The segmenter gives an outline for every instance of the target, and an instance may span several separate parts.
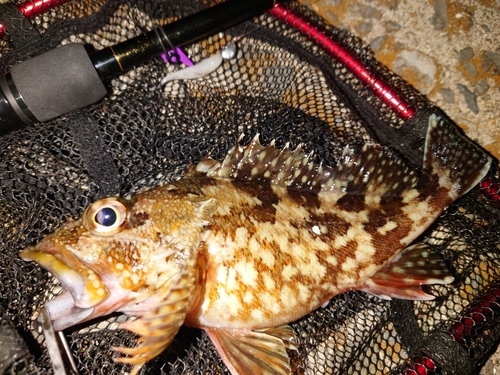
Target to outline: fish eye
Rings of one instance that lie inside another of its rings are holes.
[[[128,211],[124,204],[117,197],[109,197],[98,201],[93,204],[86,210],[84,218],[85,224],[87,228],[92,234],[97,235],[106,236],[116,234],[125,228],[127,220]]]
[[[106,227],[110,227],[114,225],[116,222],[118,218],[117,212],[116,212],[115,208],[109,207],[104,207],[98,211],[95,216],[94,221],[99,224]]]

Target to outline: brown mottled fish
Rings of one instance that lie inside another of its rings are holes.
[[[427,135],[422,173],[414,172],[387,148],[366,145],[359,154],[346,150],[338,166],[332,167],[313,162],[311,157],[298,150],[277,150],[274,145],[262,146],[256,137],[248,146],[235,146],[221,163],[208,159],[188,168],[183,179],[167,185],[154,187],[134,195],[101,199],[87,208],[80,220],[70,221],[36,245],[21,252],[21,258],[38,262],[60,280],[66,291],[46,305],[55,329],[61,330],[76,324],[117,311],[140,317],[136,320],[122,323],[121,327],[141,336],[136,348],[114,348],[127,356],[115,360],[133,365],[133,375],[146,362],[161,353],[171,343],[182,324],[205,330],[232,374],[288,374],[291,370],[286,348],[294,349],[294,332],[287,324],[306,315],[336,295],[351,290],[362,290],[386,298],[433,299],[420,288],[422,284],[450,283],[453,278],[437,254],[426,245],[410,245],[452,202],[475,186],[489,170],[491,158],[461,135],[453,126],[432,115]]]

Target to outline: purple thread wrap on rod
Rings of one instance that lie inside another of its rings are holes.
[[[194,65],[192,61],[189,58],[182,50],[181,48],[177,47],[176,46],[175,51],[173,50],[167,51],[170,53],[177,53],[180,59],[180,61],[175,63],[183,63],[187,66],[192,66]],[[161,56],[164,61],[165,62],[169,62],[165,53],[162,53]]]

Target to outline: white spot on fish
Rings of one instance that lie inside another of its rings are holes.
[[[242,247],[246,245],[248,241],[248,229],[245,227],[238,227],[235,231],[235,242],[237,247]]]
[[[309,300],[311,296],[311,291],[308,287],[304,285],[299,283],[297,287],[298,287],[299,294],[298,297],[299,301],[303,302],[303,303]]]
[[[277,306],[278,302],[275,296],[271,293],[267,291],[262,291],[264,292],[259,293],[259,305],[263,307],[265,309],[272,309],[273,306]]]
[[[283,304],[287,304],[291,302],[289,301],[295,301],[296,299],[296,297],[292,290],[289,286],[285,285],[281,290],[280,295],[280,300]]]
[[[381,197],[378,195],[373,195],[369,194],[365,196],[365,203],[368,205],[379,205],[381,201]]]
[[[358,245],[358,247],[355,253],[355,258],[358,263],[366,263],[371,261],[375,252],[376,252],[374,247],[370,245],[366,244],[362,245]]]
[[[403,208],[403,210],[407,215],[410,219],[417,223],[421,221],[422,219],[428,215],[429,203],[428,205],[427,199],[426,201],[418,202],[418,204],[409,206]]]
[[[149,273],[148,275],[147,273],[146,284],[149,285],[154,285],[158,283],[159,279],[158,274],[154,273]]]
[[[393,266],[392,269],[393,272],[399,274],[404,274],[405,272],[406,271],[402,268],[397,266]]]
[[[282,275],[285,281],[290,281],[291,278],[298,273],[298,269],[295,267],[291,265],[285,265],[285,266],[282,271]]]
[[[92,282],[92,286],[94,289],[98,289],[102,285],[100,281],[99,280],[95,280]]]
[[[326,261],[332,265],[333,266],[337,266],[338,262],[337,258],[333,255],[329,255],[328,257],[327,255]]]
[[[349,272],[355,269],[357,265],[357,263],[355,259],[353,258],[346,258],[345,262],[341,265],[341,269],[345,272]]]
[[[274,278],[270,274],[266,273],[263,273],[262,276],[266,289],[270,290],[271,291],[277,288],[276,287],[276,286]]]
[[[241,311],[243,306],[242,305],[237,295],[233,294],[229,294],[222,288],[218,289],[219,293],[219,297],[220,296],[222,300],[226,300],[227,301],[226,305],[228,308],[228,312],[230,316],[238,316],[238,315]]]
[[[305,252],[307,264],[305,261],[301,268],[301,271],[303,275],[310,277],[319,281],[326,273],[326,267],[321,264],[318,259],[317,255],[313,252]]]
[[[255,320],[262,320],[264,316],[264,314],[262,310],[258,309],[253,309],[250,314]]]
[[[402,196],[403,198],[403,203],[407,204],[411,202],[417,197],[420,195],[416,189],[409,189],[405,191]]]
[[[274,267],[275,262],[275,258],[272,252],[264,248],[262,248],[256,255],[256,256],[260,256],[264,264],[270,268]]]
[[[397,223],[393,221],[388,221],[384,226],[377,229],[377,232],[381,234],[382,235],[386,235],[387,233],[388,232],[396,228],[397,227]]]
[[[360,279],[365,279],[373,276],[380,268],[380,267],[374,264],[372,264],[363,269],[359,270],[359,275]]]
[[[257,287],[257,282],[258,274],[253,264],[243,260],[236,263],[234,267],[234,270],[237,275],[239,275],[241,282],[248,286]]]
[[[243,297],[243,301],[248,304],[252,303],[254,300],[254,296],[252,292],[250,291],[246,291]]]

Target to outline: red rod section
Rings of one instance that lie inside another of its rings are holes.
[[[69,0],[34,0],[32,1],[27,1],[23,4],[18,6],[19,9],[23,15],[27,18],[31,18],[36,16],[47,11],[64,3]],[[4,25],[0,24],[0,38],[4,36],[6,32]]]
[[[335,41],[328,36],[311,23],[293,11],[278,3],[274,8],[269,11],[270,14],[280,19],[300,32],[304,35],[308,37],[342,64],[358,78],[364,84],[371,89],[373,93],[391,108],[401,119],[406,120],[410,119],[416,112],[416,108],[410,105],[407,101],[403,99],[400,93],[382,80],[378,75],[372,72],[357,58],[349,51],[339,43]]]

